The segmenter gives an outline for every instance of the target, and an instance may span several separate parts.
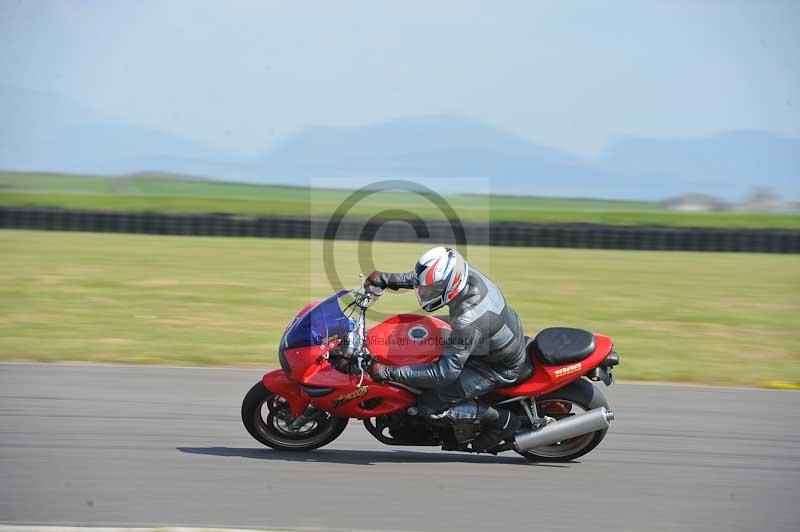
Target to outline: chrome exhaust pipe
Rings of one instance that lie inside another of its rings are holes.
[[[517,434],[514,439],[513,446],[517,451],[522,452],[600,430],[608,429],[614,417],[614,412],[603,407],[595,409],[550,423],[539,429]]]

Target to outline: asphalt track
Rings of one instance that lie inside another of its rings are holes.
[[[256,528],[461,531],[516,530],[656,531],[665,530],[800,530],[800,392],[621,384],[604,390],[618,416],[601,447],[577,462],[565,464],[529,464],[513,453],[496,457],[446,453],[428,448],[390,448],[373,441],[360,424],[353,421],[341,438],[326,449],[304,454],[282,453],[263,448],[244,431],[239,416],[240,399],[261,374],[258,370],[189,369],[138,367],[0,364],[0,524],[114,525],[119,526],[182,525]]]

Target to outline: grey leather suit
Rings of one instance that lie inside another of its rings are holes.
[[[405,366],[387,366],[384,373],[389,380],[425,389],[418,399],[420,413],[427,415],[445,414],[454,420],[475,420],[478,415],[477,402],[465,400],[479,397],[497,387],[510,385],[527,376],[525,341],[521,323],[515,311],[508,306],[500,289],[480,271],[470,268],[466,287],[448,306],[452,331],[441,357],[436,363]],[[417,281],[413,272],[399,274],[376,272],[379,283],[390,289],[414,288]]]

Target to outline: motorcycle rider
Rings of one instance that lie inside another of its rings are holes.
[[[476,399],[499,386],[510,386],[531,374],[526,365],[525,340],[519,316],[507,305],[501,290],[481,272],[468,266],[465,260],[455,249],[437,246],[423,254],[417,262],[413,271],[402,273],[372,272],[364,282],[364,290],[379,296],[384,289],[414,288],[421,308],[429,313],[448,305],[452,332],[438,361],[433,363],[404,366],[389,366],[375,363],[369,371],[376,381],[387,380],[424,389],[416,402],[421,415],[451,423],[460,444],[459,434],[468,440],[472,431],[466,425],[480,424],[480,433],[471,443],[473,449],[479,451],[489,450],[514,434],[520,427],[520,420],[508,410],[487,405]]]

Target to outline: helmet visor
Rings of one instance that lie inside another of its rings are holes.
[[[417,288],[417,295],[418,301],[421,307],[426,310],[429,308],[437,308],[443,305],[439,304],[438,306],[435,304],[442,302],[445,290],[446,290],[446,280],[441,280],[429,285],[419,285]]]

